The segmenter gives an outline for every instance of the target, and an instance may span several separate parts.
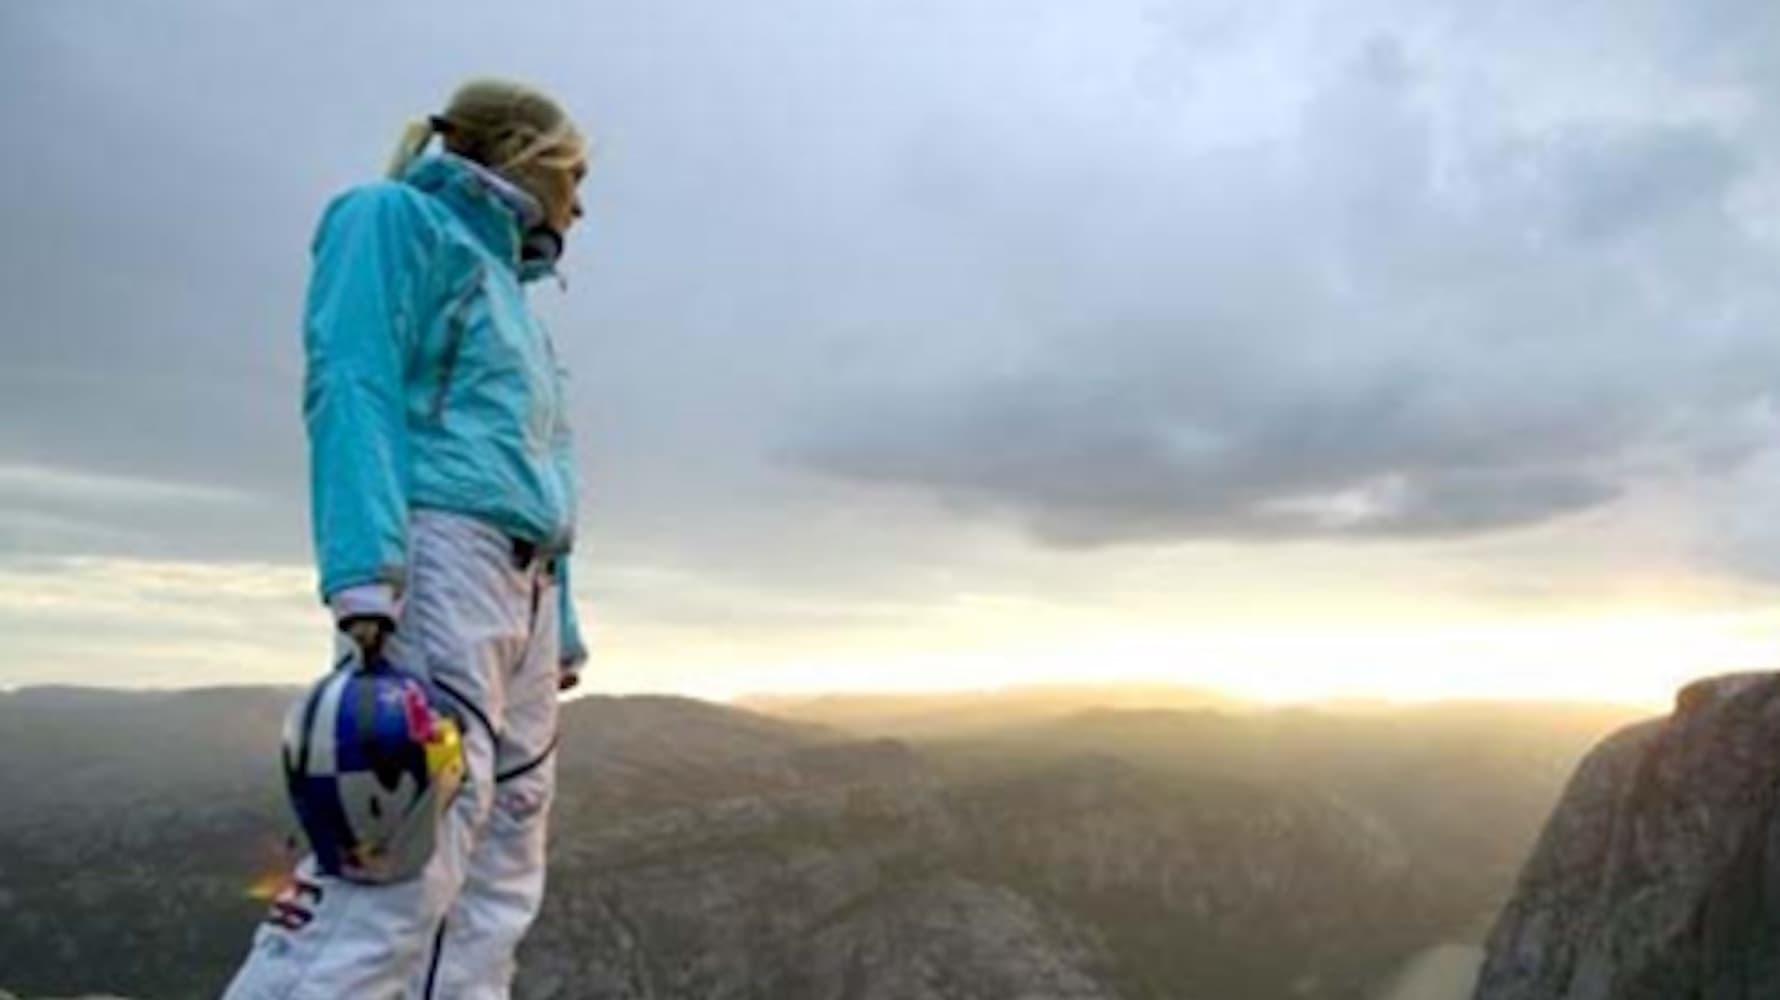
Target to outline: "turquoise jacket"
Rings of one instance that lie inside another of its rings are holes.
[[[306,375],[304,409],[311,448],[313,527],[324,598],[359,584],[404,585],[409,509],[431,508],[471,515],[551,551],[566,553],[573,542],[577,488],[564,395],[566,377],[547,331],[527,305],[524,283],[537,276],[521,265],[519,218],[469,165],[450,156],[430,156],[416,162],[401,180],[359,186],[336,199],[324,213],[313,247],[314,263],[305,318]],[[563,559],[561,616],[563,659],[577,664],[585,655]]]

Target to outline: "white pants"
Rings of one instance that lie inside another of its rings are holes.
[[[508,997],[516,946],[538,912],[544,885],[546,816],[554,791],[559,636],[556,584],[543,566],[516,568],[510,539],[479,521],[453,514],[417,510],[411,517],[409,578],[398,629],[389,646],[390,660],[407,669],[425,672],[454,698],[465,717],[469,780],[443,821],[436,852],[419,879],[390,885],[361,885],[326,876],[306,857],[255,937],[250,955],[225,994],[226,1000],[434,1000],[495,1000]]]

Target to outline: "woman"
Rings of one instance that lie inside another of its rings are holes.
[[[542,893],[546,815],[553,792],[557,691],[572,685],[585,654],[569,595],[567,554],[573,538],[576,489],[561,372],[548,333],[527,306],[524,284],[552,271],[565,235],[582,213],[576,189],[586,170],[586,143],[560,106],[535,90],[506,81],[479,80],[461,87],[443,113],[408,126],[385,181],[353,189],[328,207],[317,234],[306,318],[305,416],[310,439],[314,530],[324,596],[341,630],[365,655],[429,677],[459,708],[469,778],[437,822],[435,845],[416,878],[379,885],[327,873],[311,854],[277,902],[227,996],[245,998],[505,997],[512,976],[514,950],[538,910]],[[421,155],[436,135],[444,151]]]

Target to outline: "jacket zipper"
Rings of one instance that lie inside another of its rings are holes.
[[[454,302],[448,318],[448,338],[442,360],[440,378],[431,409],[432,422],[436,424],[442,423],[448,395],[459,356],[466,327],[466,316],[475,294],[481,283],[482,272],[480,266],[472,270],[467,286]]]

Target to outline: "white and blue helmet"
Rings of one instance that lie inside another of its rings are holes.
[[[359,882],[387,883],[416,877],[433,854],[439,822],[463,784],[466,769],[460,715],[438,690],[421,678],[400,671],[382,661],[365,667],[354,657],[320,681],[293,705],[283,729],[283,763],[289,797],[320,869],[329,874]]]

